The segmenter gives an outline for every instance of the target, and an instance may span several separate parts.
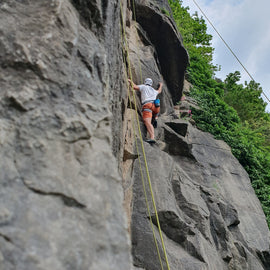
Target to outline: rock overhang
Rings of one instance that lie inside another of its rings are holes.
[[[165,80],[171,95],[173,103],[176,104],[180,99],[182,95],[185,71],[188,64],[188,54],[182,43],[182,39],[175,26],[171,18],[162,12],[162,10],[166,10],[160,1],[155,5],[149,1],[135,0],[136,10],[136,20],[146,32],[153,46],[155,47],[160,65],[162,75]]]

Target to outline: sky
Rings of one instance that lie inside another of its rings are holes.
[[[261,0],[257,1],[251,0],[195,0],[226,42],[242,63],[254,79],[255,81],[259,83],[269,100],[270,98],[270,76],[269,72],[270,68],[270,18],[269,14],[270,8],[270,0]],[[241,72],[241,83],[248,82],[251,80],[249,76],[232,54],[205,18],[208,28],[207,33],[213,35],[212,43],[212,47],[215,48],[213,63],[221,66],[221,71],[216,72],[216,77],[224,80],[228,74],[237,70]],[[183,0],[183,7],[189,6],[192,15],[196,10],[201,18],[203,15],[192,0]],[[262,97],[268,104],[267,111],[270,112],[270,103],[262,96]]]

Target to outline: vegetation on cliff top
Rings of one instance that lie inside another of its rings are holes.
[[[190,58],[190,65],[187,72],[187,78],[193,85],[191,96],[196,99],[203,110],[201,111],[192,111],[193,117],[198,127],[213,134],[218,139],[222,139],[230,145],[232,152],[249,174],[253,186],[257,195],[260,200],[267,219],[268,224],[270,228],[270,114],[266,112],[266,104],[261,97],[262,89],[258,83],[252,81],[239,84],[241,77],[239,70],[228,74],[224,82],[215,78],[215,73],[219,67],[212,65],[214,48],[211,47],[212,36],[207,33],[207,27],[204,19],[199,17],[197,13],[190,15],[188,7],[182,7],[182,0],[169,0],[170,5],[178,28],[183,38],[184,45],[188,51]]]

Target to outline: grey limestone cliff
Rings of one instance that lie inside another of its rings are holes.
[[[131,269],[130,243],[127,231],[127,221],[123,208],[123,191],[116,158],[113,154],[112,124],[115,120],[112,114],[117,110],[121,110],[121,93],[122,77],[120,53],[119,2],[115,0],[105,1],[63,1],[25,0],[19,1],[5,0],[0,2],[0,114],[0,145],[1,149],[0,170],[0,270],[46,270]]]
[[[183,73],[187,64],[187,56],[169,13],[163,10],[170,10],[165,1],[137,1],[136,10],[137,23],[133,21],[129,22],[129,41],[131,53],[133,76],[140,83],[140,73],[139,66],[143,67],[145,76],[153,77],[156,84],[160,79],[165,81],[164,91],[160,96],[163,105],[158,123],[158,127],[155,131],[157,142],[155,146],[144,143],[148,167],[156,203],[159,220],[171,269],[192,270],[209,270],[242,269],[257,270],[270,269],[269,252],[269,230],[260,203],[255,194],[247,174],[237,160],[232,154],[228,145],[221,141],[215,140],[210,134],[202,132],[188,122],[179,119],[179,111],[174,110],[176,101],[180,100],[183,88]],[[161,269],[150,223],[150,218],[145,200],[141,173],[139,169],[142,165],[144,180],[147,184],[147,176],[142,149],[139,146],[139,155],[134,148],[134,140],[139,138],[130,135],[133,110],[129,107],[126,118],[128,122],[126,130],[124,169],[124,182],[126,209],[129,217],[134,265],[139,268],[148,270]],[[167,269],[161,241],[158,235],[158,226],[154,208],[151,202],[151,191],[146,183],[147,198],[150,205],[150,214],[154,224],[154,229],[163,265],[163,269]],[[145,128],[141,126],[144,136],[146,136]]]
[[[169,15],[170,8],[166,0],[136,0],[133,6],[132,1],[106,0],[1,0],[0,5],[0,160],[0,270],[97,270],[160,269],[142,189],[139,161],[143,159],[140,147],[138,154],[135,150],[135,142],[139,140],[138,132],[133,133],[134,100],[129,106],[127,83],[127,52],[123,45],[121,12],[123,16],[133,79],[137,84],[142,82],[141,74],[145,77],[152,77],[155,85],[161,80],[165,83],[161,97],[161,114],[156,131],[158,142],[154,147],[144,143],[162,233],[171,270],[226,270],[270,270],[269,247],[269,231],[259,202],[252,188],[247,174],[230,152],[230,148],[224,142],[215,140],[211,135],[200,131],[188,122],[178,119],[173,107],[181,99],[188,56],[173,20]],[[157,232],[157,220],[151,205],[150,213]],[[143,139],[146,133],[140,117],[140,104],[138,110]],[[166,270],[163,254],[162,261]],[[160,239],[157,246],[161,248]]]

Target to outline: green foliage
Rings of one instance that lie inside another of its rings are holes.
[[[167,9],[163,8],[162,7],[161,12],[169,17],[170,17],[170,13]]]
[[[241,76],[239,71],[229,74],[224,83],[215,79],[215,72],[218,68],[212,64],[213,54],[214,49],[210,46],[212,37],[206,33],[207,29],[205,22],[203,18],[199,18],[197,13],[191,16],[188,12],[189,8],[182,7],[182,1],[174,0],[169,0],[177,26],[182,36],[190,57],[190,65],[188,69],[188,79],[193,85],[193,89],[191,94],[198,102],[202,110],[192,110],[193,117],[198,127],[213,134],[218,139],[222,139],[230,145],[232,152],[249,174],[252,184],[265,212],[269,227],[270,227],[270,114],[265,112],[266,105],[261,98],[262,89],[258,83],[252,81],[243,85],[239,83]]]
[[[251,122],[255,119],[265,118],[266,116],[265,109],[267,104],[261,99],[262,90],[258,83],[252,81],[249,83],[245,82],[245,86],[237,84],[240,79],[240,72],[236,71],[235,73],[230,73],[227,77],[225,81],[225,93],[224,100],[230,105],[236,109],[242,121],[246,121]]]

